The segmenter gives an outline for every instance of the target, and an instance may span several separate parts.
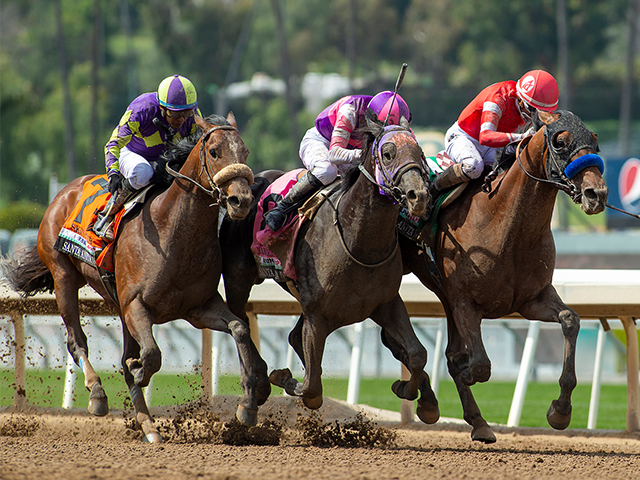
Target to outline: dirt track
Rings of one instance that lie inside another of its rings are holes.
[[[404,428],[383,412],[363,412],[376,423],[364,421],[357,425],[366,426],[347,442],[375,445],[360,448],[310,446],[312,437],[301,435],[301,428],[312,423],[316,433],[320,427],[333,432],[327,444],[339,437],[344,441],[348,427],[336,431],[335,424],[343,425],[355,416],[351,407],[327,399],[320,412],[322,420],[312,417],[291,398],[274,396],[262,409],[260,421],[275,426],[266,433],[278,432],[277,446],[228,445],[211,431],[220,431],[222,423],[232,420],[237,398],[222,397],[210,411],[191,406],[153,412],[167,441],[160,445],[142,444],[139,433],[130,428],[133,423],[128,412],[113,412],[105,418],[95,418],[79,411],[71,412],[34,410],[26,414],[0,413],[0,480],[25,479],[79,480],[88,479],[238,479],[264,480],[287,479],[437,479],[441,478],[498,479],[552,478],[573,479],[622,479],[637,478],[640,467],[640,434],[608,431],[595,433],[582,430],[554,432],[550,429],[514,429],[495,427],[497,444],[485,445],[470,441],[470,427],[450,423],[428,426],[416,423]],[[261,435],[252,438],[260,443],[273,443],[273,436]],[[233,439],[239,439],[235,432],[227,429]]]

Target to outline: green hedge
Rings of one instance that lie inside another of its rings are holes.
[[[8,230],[12,232],[21,228],[38,228],[41,222],[43,216],[47,207],[37,203],[26,201],[20,201],[8,205],[0,209],[0,228]]]

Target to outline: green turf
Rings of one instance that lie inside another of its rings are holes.
[[[202,390],[200,377],[196,374],[156,374],[153,379],[152,406],[179,404],[198,398]],[[491,381],[473,386],[472,391],[485,419],[491,423],[506,424],[516,382]],[[27,396],[30,403],[45,407],[57,407],[61,405],[64,385],[64,371],[60,369],[44,371],[27,370]],[[597,428],[602,429],[624,430],[626,426],[627,396],[626,385],[603,385],[601,389]],[[520,426],[547,427],[546,412],[552,400],[559,395],[558,383],[529,383],[522,412]],[[391,391],[392,379],[362,378],[358,402],[378,408],[395,411],[400,411],[400,401]],[[437,393],[442,417],[461,418],[463,413],[453,381],[443,380]],[[573,392],[573,414],[570,428],[586,428],[591,390],[590,384],[579,384]],[[112,409],[122,409],[127,396],[124,381],[120,374],[104,372],[101,376]],[[324,396],[345,400],[347,395],[348,380],[344,378],[323,377]],[[11,405],[13,401],[13,371],[0,371],[0,407]],[[219,394],[240,394],[239,377],[223,375],[220,379]],[[88,402],[88,392],[82,387],[83,377],[79,375],[74,400],[76,406],[85,406]],[[272,395],[281,395],[281,389],[273,386]]]

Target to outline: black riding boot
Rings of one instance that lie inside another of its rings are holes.
[[[109,242],[114,240],[113,222],[117,213],[118,213],[126,202],[138,191],[132,187],[128,179],[122,181],[122,187],[116,197],[108,212],[105,212],[106,218],[101,218],[96,224],[94,230],[95,234]]]
[[[288,214],[309,198],[323,186],[322,182],[314,176],[311,172],[308,171],[291,189],[286,196],[279,201],[274,208],[265,215],[265,223],[272,231],[276,232],[284,226]]]
[[[436,179],[430,184],[429,189],[431,196],[430,206],[424,217],[428,219],[430,215],[436,200],[440,194],[444,191],[460,184],[471,180],[464,171],[461,164],[453,164],[436,177]]]

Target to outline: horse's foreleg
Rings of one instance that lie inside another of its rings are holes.
[[[467,308],[464,304],[460,303],[453,310],[453,321],[448,321],[450,329],[452,324],[454,324],[457,332],[468,353],[468,372],[462,371],[462,380],[470,386],[478,382],[486,382],[490,379],[491,373],[491,363],[483,344],[481,328],[482,314],[474,308]]]
[[[487,443],[492,443],[496,442],[496,438],[491,428],[483,417],[472,393],[469,384],[469,358],[465,346],[453,321],[448,322],[448,341],[446,352],[448,370],[455,383],[460,398],[463,411],[463,417],[466,422],[473,427],[471,435],[472,440]]]
[[[416,412],[422,421],[429,424],[435,423],[439,418],[439,409],[437,399],[431,387],[429,376],[424,370],[427,360],[427,352],[415,334],[405,307],[398,294],[393,301],[386,305],[377,308],[370,317],[382,327],[381,339],[384,345],[391,351],[393,355],[409,369],[411,376],[408,381],[399,380],[393,384],[392,389],[399,398],[410,400],[416,399],[420,393]]]
[[[108,400],[100,379],[89,361],[87,338],[82,328],[80,321],[78,299],[78,291],[75,280],[71,278],[62,279],[57,275],[55,287],[56,300],[67,330],[67,347],[75,362],[82,370],[85,379],[84,384],[90,394],[89,398],[88,411],[97,416],[105,416],[109,413]]]
[[[548,285],[537,298],[527,304],[518,312],[526,318],[560,323],[565,341],[564,348],[564,356],[562,373],[559,380],[560,390],[560,395],[558,399],[553,401],[547,413],[548,423],[555,429],[566,429],[570,423],[572,409],[571,396],[577,382],[575,367],[576,344],[580,326],[580,319],[576,312],[567,306],[560,298],[552,285]]]
[[[140,385],[136,383],[135,375],[142,369],[140,362],[140,346],[130,333],[125,323],[126,322],[122,322],[123,330],[123,350],[122,365],[125,379],[136,414],[136,420],[141,427],[145,436],[144,440],[150,443],[162,443],[162,438],[154,425],[153,419],[149,411]]]
[[[305,314],[302,326],[302,340],[305,370],[304,380],[301,389],[297,389],[300,393],[306,406],[311,409],[316,409],[320,408],[323,402],[322,392],[323,392],[321,379],[322,373],[322,368],[321,364],[325,346],[326,339],[329,333],[325,327],[326,323],[326,319],[318,315],[312,316]]]
[[[292,331],[290,333],[288,337],[289,343],[294,350],[297,355],[302,363],[303,367],[305,367],[305,363],[303,350],[302,337],[302,328],[304,320],[304,315],[300,315],[300,316]]]

